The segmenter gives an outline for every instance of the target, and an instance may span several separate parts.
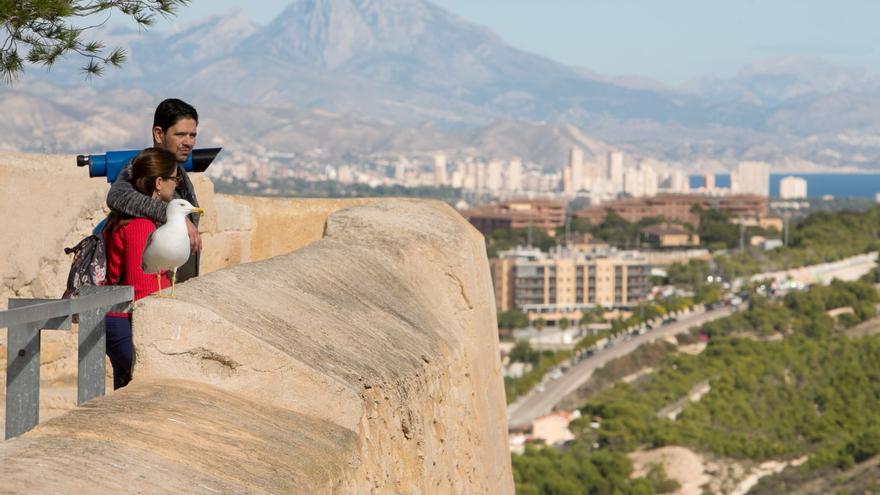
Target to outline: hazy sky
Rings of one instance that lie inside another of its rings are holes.
[[[651,77],[670,84],[677,84],[702,75],[729,76],[742,66],[755,61],[785,55],[820,57],[843,65],[864,67],[880,73],[880,30],[877,25],[880,14],[880,0],[489,0],[433,0],[436,4],[453,12],[467,20],[490,28],[511,45],[570,65],[579,66],[607,75],[639,75]],[[178,21],[186,21],[240,7],[256,22],[264,25],[284,9],[290,0],[193,0],[190,6],[182,9]]]

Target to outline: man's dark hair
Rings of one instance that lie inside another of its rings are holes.
[[[154,116],[153,127],[160,127],[164,132],[174,125],[180,120],[186,118],[192,118],[198,125],[198,114],[194,107],[179,99],[173,98],[162,101],[157,107]]]

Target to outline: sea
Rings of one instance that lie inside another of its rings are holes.
[[[789,174],[770,174],[770,197],[779,197],[779,184],[782,178],[790,176],[804,178],[807,182],[807,195],[811,198],[820,198],[828,195],[838,198],[854,197],[874,199],[876,194],[880,192],[880,174],[829,174],[825,173],[807,174],[793,173]],[[715,174],[716,187],[730,187],[730,174]],[[691,175],[688,180],[692,189],[703,187],[704,179],[702,175]]]

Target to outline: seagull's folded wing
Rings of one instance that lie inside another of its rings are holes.
[[[157,255],[155,248],[153,245],[154,238],[158,230],[154,230],[149,236],[143,253],[141,266],[145,273],[156,273],[160,270],[157,266],[158,262]],[[154,249],[150,249],[152,245]]]

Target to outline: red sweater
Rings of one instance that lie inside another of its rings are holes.
[[[134,287],[134,300],[136,301],[152,293],[157,292],[157,280],[155,274],[145,274],[141,266],[143,253],[150,235],[156,228],[155,224],[147,218],[134,218],[125,225],[113,229],[107,243],[107,281],[116,285],[129,285]],[[167,271],[163,271],[161,279],[163,289],[170,286]]]

